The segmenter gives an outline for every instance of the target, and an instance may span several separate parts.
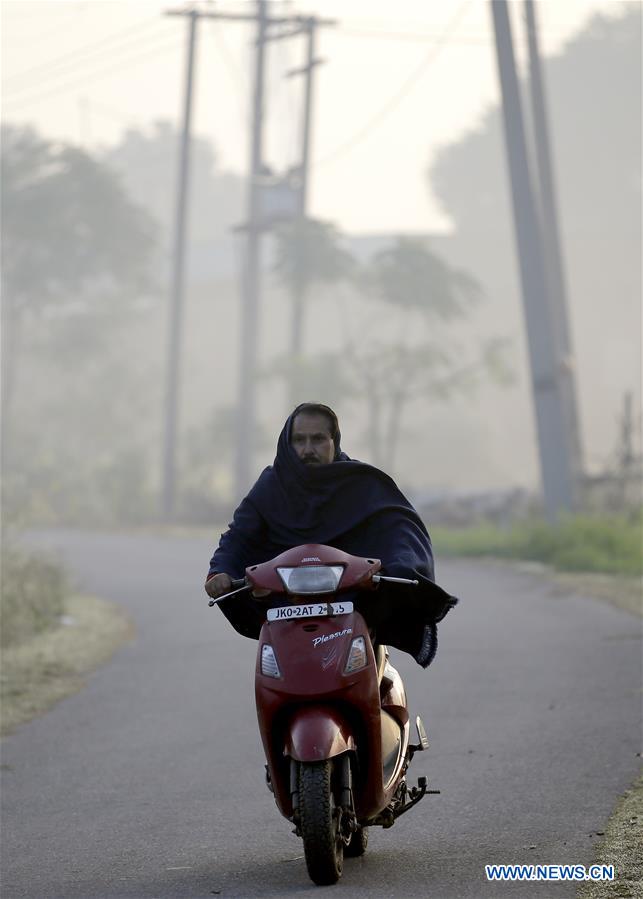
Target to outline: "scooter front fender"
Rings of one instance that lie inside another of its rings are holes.
[[[317,762],[340,755],[350,750],[355,750],[356,745],[351,726],[338,709],[334,706],[321,704],[300,707],[293,716],[286,731],[284,754],[298,761],[305,762]]]

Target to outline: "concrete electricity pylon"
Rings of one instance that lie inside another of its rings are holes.
[[[547,116],[544,81],[542,73],[534,0],[525,0],[525,11],[529,56],[529,82],[531,97],[534,140],[542,238],[548,281],[557,357],[557,371],[566,423],[566,429],[574,486],[574,497],[577,502],[584,468],[575,379],[576,370],[569,316],[569,307],[557,208],[555,181]]]
[[[175,212],[173,249],[171,265],[172,271],[166,379],[163,456],[162,512],[164,520],[170,522],[175,516],[176,482],[176,451],[179,415],[183,310],[185,245],[186,239],[186,220],[190,170],[189,161],[194,64],[198,15],[194,9],[178,13],[170,11],[170,15],[187,15],[189,19],[187,61],[182,134],[179,161],[179,171]]]
[[[304,106],[302,119],[301,152],[300,164],[298,170],[298,193],[297,214],[295,223],[298,252],[295,260],[294,281],[292,292],[292,309],[290,354],[294,361],[301,351],[303,312],[306,290],[306,263],[304,258],[305,228],[307,219],[311,134],[314,70],[322,61],[315,58],[315,44],[317,20],[311,17],[305,21],[305,30],[307,38],[307,58],[304,67],[288,71],[288,77],[304,75]]]
[[[294,208],[286,213],[303,229],[306,217],[311,119],[312,75],[315,62],[313,58],[315,29],[318,25],[331,23],[311,17],[294,16],[278,18],[266,18],[265,0],[257,0],[257,30],[250,174],[247,220],[244,227],[247,233],[245,261],[242,274],[242,315],[240,357],[240,382],[237,415],[237,439],[235,484],[236,496],[242,496],[251,481],[251,465],[256,423],[256,362],[257,358],[260,308],[260,240],[263,233],[273,225],[274,221],[266,207],[266,191],[261,189],[265,178],[265,167],[262,155],[263,113],[263,94],[265,55],[264,46],[267,42],[292,37],[304,33],[308,35],[308,61],[303,70],[307,77],[304,101],[304,121],[300,175],[294,198]],[[268,26],[279,24],[289,26],[277,32],[269,31]],[[301,288],[299,310],[303,301],[304,275],[299,280]],[[298,313],[293,309],[294,318]]]
[[[518,251],[529,352],[545,510],[548,520],[555,521],[561,510],[572,510],[574,502],[574,474],[566,414],[558,371],[557,339],[539,217],[536,207],[528,156],[508,10],[507,0],[491,0],[502,101],[515,230]]]

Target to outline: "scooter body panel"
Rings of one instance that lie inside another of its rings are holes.
[[[384,709],[397,720],[401,726],[408,726],[409,716],[406,693],[402,679],[397,670],[387,661],[384,671],[382,695],[382,708]]]
[[[315,704],[300,707],[294,712],[286,732],[285,754],[295,760],[305,762],[316,762],[332,758],[357,748],[351,724],[343,715],[338,707],[328,704]]]
[[[316,618],[266,622],[259,637],[255,689],[259,726],[276,802],[282,814],[289,819],[293,814],[289,760],[319,761],[351,751],[354,760],[353,795],[358,821],[367,821],[388,806],[400,780],[408,746],[408,712],[401,704],[406,698],[399,674],[390,690],[390,709],[382,710],[374,656],[366,623],[358,611],[342,615]],[[358,636],[364,637],[368,661],[364,668],[349,673],[345,671],[352,642]],[[261,672],[262,647],[267,644],[272,647],[281,674],[277,679]],[[342,596],[333,596],[336,603]]]

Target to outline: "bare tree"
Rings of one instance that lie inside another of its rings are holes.
[[[472,304],[483,296],[477,281],[462,270],[452,267],[429,249],[423,239],[399,237],[393,246],[379,252],[360,274],[358,283],[363,294],[371,300],[379,300],[383,311],[375,318],[376,326],[369,339],[348,340],[343,356],[352,386],[351,394],[366,398],[369,411],[366,433],[374,464],[393,471],[405,415],[411,402],[419,397],[430,397],[431,402],[443,401],[457,391],[471,391],[479,375],[495,373],[504,377],[507,373],[501,341],[492,340],[476,354],[463,354],[453,337],[449,325],[466,315]]]
[[[289,401],[292,406],[296,401],[297,386],[301,384],[302,375],[306,378],[305,343],[305,328],[306,306],[311,290],[317,286],[333,284],[350,279],[355,269],[355,260],[342,244],[342,237],[332,224],[312,219],[282,223],[276,230],[276,256],[274,271],[280,281],[288,290],[293,299],[291,323],[291,335],[288,371],[286,375],[289,383]]]

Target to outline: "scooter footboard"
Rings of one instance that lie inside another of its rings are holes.
[[[316,704],[298,708],[286,730],[284,754],[298,761],[305,762],[317,762],[340,755],[350,750],[355,750],[356,744],[351,724],[337,707],[330,705]]]

